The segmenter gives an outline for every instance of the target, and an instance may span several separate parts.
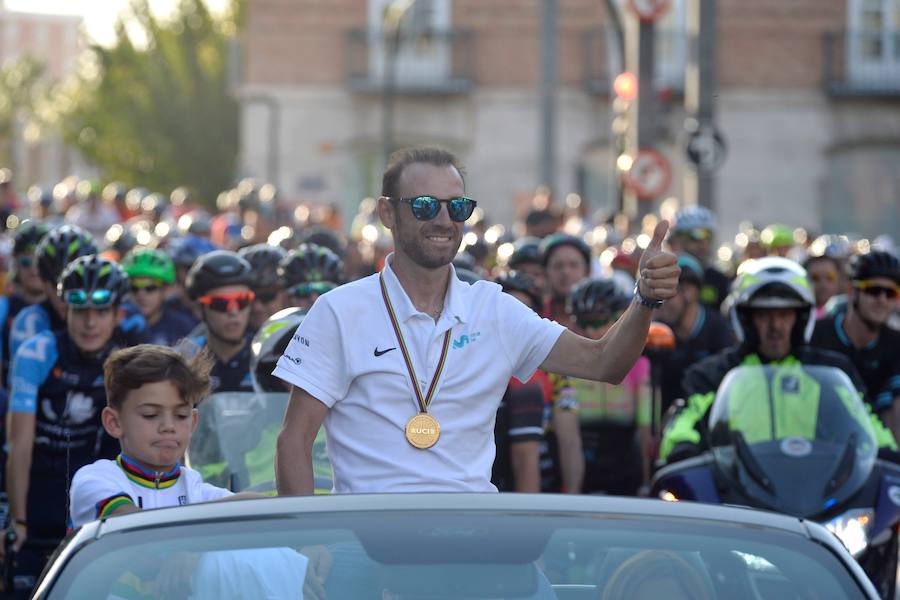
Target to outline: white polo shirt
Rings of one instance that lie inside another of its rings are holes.
[[[272,374],[306,391],[330,408],[326,419],[327,447],[334,471],[334,488],[337,493],[447,491],[497,491],[489,481],[495,453],[493,429],[496,412],[511,375],[526,382],[547,356],[565,327],[541,317],[492,282],[479,282],[472,286],[451,275],[443,312],[437,321],[415,308],[390,267],[390,256],[384,269],[385,284],[407,346],[424,397],[440,357],[444,333],[451,328],[451,340],[443,372],[428,410],[441,424],[440,440],[431,449],[421,450],[410,445],[405,438],[405,424],[419,410],[416,398],[381,292],[377,274],[340,287],[321,296],[300,325]]]

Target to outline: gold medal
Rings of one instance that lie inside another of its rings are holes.
[[[408,441],[411,445],[419,449],[426,449],[430,448],[436,444],[440,436],[440,426],[437,420],[427,413],[418,413],[407,422],[405,429],[405,434]]]

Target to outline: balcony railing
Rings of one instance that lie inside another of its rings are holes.
[[[616,57],[617,62],[622,59],[616,56],[620,52],[612,46],[611,34],[601,29],[590,29],[583,34],[583,62],[584,68],[583,77],[584,87],[587,92],[594,95],[606,96],[611,93],[612,80],[618,73],[610,73],[611,57]],[[658,91],[667,90],[678,93],[683,92],[688,38],[686,32],[668,29],[656,30],[656,69],[655,85]]]
[[[841,97],[900,97],[900,31],[841,31],[825,33],[823,37],[823,85],[827,95]]]
[[[432,30],[416,34],[402,32],[395,46],[394,40],[386,39],[384,32],[376,29],[358,29],[347,32],[346,83],[352,91],[371,93],[383,91],[388,70],[393,62],[394,68],[394,89],[396,93],[410,95],[446,95],[467,93],[472,89],[474,78],[474,55],[472,31],[466,30]]]

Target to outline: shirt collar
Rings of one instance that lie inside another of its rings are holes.
[[[417,310],[401,285],[391,266],[394,256],[392,252],[386,259],[383,273],[387,292],[391,300],[394,311],[399,321],[404,322],[416,315],[423,313]],[[468,291],[468,285],[457,277],[455,269],[450,263],[450,279],[444,302],[444,311],[440,319],[450,318],[455,322],[465,323],[469,319],[465,309],[466,305],[465,296]]]

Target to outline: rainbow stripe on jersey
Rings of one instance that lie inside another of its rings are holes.
[[[181,464],[176,464],[174,468],[167,472],[157,471],[148,471],[139,466],[136,462],[132,460],[120,453],[116,459],[117,464],[122,470],[131,482],[143,487],[154,489],[166,489],[175,485],[181,473]]]

